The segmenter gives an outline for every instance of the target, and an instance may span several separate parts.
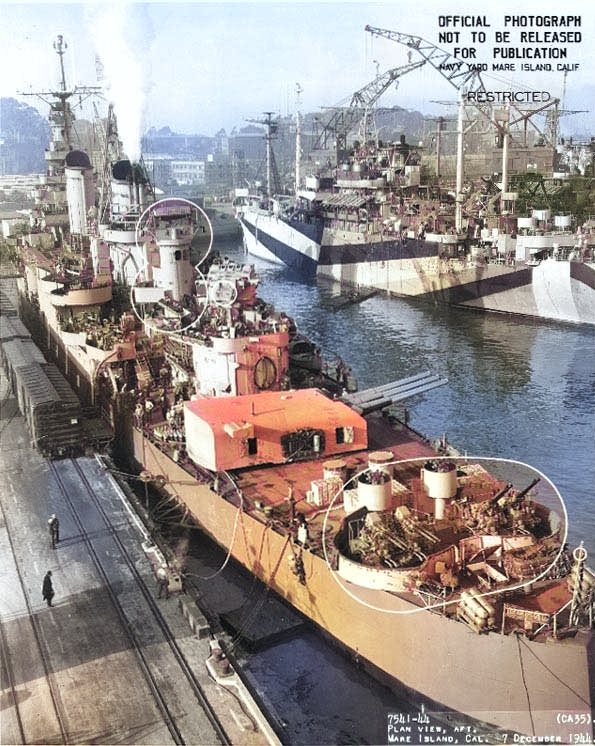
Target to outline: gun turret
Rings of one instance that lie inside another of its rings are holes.
[[[541,478],[537,477],[523,490],[516,495],[515,500],[518,503],[529,493],[531,489],[536,486],[540,479]]]
[[[500,499],[506,495],[513,486],[510,481],[506,486],[490,499],[489,501],[491,505],[496,505]]]
[[[500,491],[493,497],[489,501],[491,505],[495,506],[499,504],[503,507],[508,504],[508,505],[519,504],[530,491],[540,480],[540,478],[535,478],[528,486],[517,494],[505,500],[503,499],[512,488],[513,487],[512,483],[508,483],[505,488]]]

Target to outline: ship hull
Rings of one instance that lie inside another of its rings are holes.
[[[376,241],[370,241],[364,232],[355,241],[352,234],[322,231],[318,225],[282,219],[262,210],[246,208],[240,219],[246,251],[264,260],[289,267],[307,278],[314,276],[343,285],[378,289],[394,295],[418,298],[444,304],[512,314],[568,323],[595,324],[595,266],[578,261],[545,260],[536,266],[473,262],[440,254],[447,247],[421,238],[384,237]]]
[[[165,476],[165,489],[177,500],[186,506],[200,527],[218,543],[229,550],[233,557],[340,644],[348,649],[378,677],[398,692],[411,691],[445,711],[453,710],[494,727],[531,735],[567,737],[575,726],[562,728],[558,714],[562,712],[590,713],[595,691],[588,673],[593,670],[594,648],[590,632],[578,632],[572,640],[542,643],[513,635],[477,634],[462,623],[435,613],[424,611],[399,596],[360,588],[338,578],[322,557],[308,551],[303,553],[306,582],[301,585],[292,569],[292,555],[288,537],[247,512],[238,512],[237,507],[192,477],[148,440],[139,430],[134,430],[134,450],[136,461],[147,471]],[[591,737],[591,725],[580,728]]]
[[[279,217],[267,211],[245,207],[239,216],[245,249],[250,254],[266,261],[286,266],[307,277],[314,277],[317,270],[322,232],[322,226],[318,223],[303,222],[300,216],[289,219]]]
[[[423,245],[417,251],[417,256],[381,260],[342,262],[334,251],[334,260],[321,249],[321,256],[327,262],[319,262],[318,278],[350,286],[375,288],[394,295],[415,297],[449,305],[469,307],[481,310],[514,314],[568,323],[595,324],[595,266],[581,262],[545,260],[536,266],[518,265],[513,267],[491,263],[472,264],[456,259],[439,259],[435,249],[432,256]]]

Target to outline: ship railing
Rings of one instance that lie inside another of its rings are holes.
[[[57,295],[64,295],[72,291],[98,289],[110,287],[111,283],[107,281],[98,282],[93,279],[92,280],[76,281],[62,280],[56,279],[55,282],[63,282],[63,286],[52,290],[51,293]]]
[[[548,631],[550,628],[550,624],[548,623],[544,623],[534,631],[531,635],[531,639],[535,638],[544,631]]]
[[[559,609],[551,616],[549,621],[544,623],[531,633],[530,639],[534,639],[543,632],[545,632],[551,635],[555,638],[558,633],[558,618],[564,611],[571,608],[572,603],[572,599],[571,599]]]

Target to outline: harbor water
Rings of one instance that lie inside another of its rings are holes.
[[[453,446],[470,456],[509,458],[532,465],[559,488],[568,515],[570,547],[584,541],[591,567],[595,561],[595,512],[593,508],[595,477],[595,329],[423,304],[413,300],[376,295],[365,300],[339,305],[328,286],[301,282],[287,270],[244,255],[240,243],[216,247],[222,255],[254,264],[261,279],[258,296],[294,318],[299,330],[316,343],[330,360],[339,357],[351,368],[361,390],[427,370],[448,378],[448,384],[406,401],[410,425],[431,439],[446,437]],[[369,678],[358,666],[309,629],[257,653],[239,653],[248,675],[284,732],[284,742],[297,744],[385,743],[388,714],[415,710]]]

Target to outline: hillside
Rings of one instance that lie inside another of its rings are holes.
[[[50,127],[48,122],[36,109],[13,98],[0,98],[0,175],[43,173],[45,169],[44,152],[50,136]]]

